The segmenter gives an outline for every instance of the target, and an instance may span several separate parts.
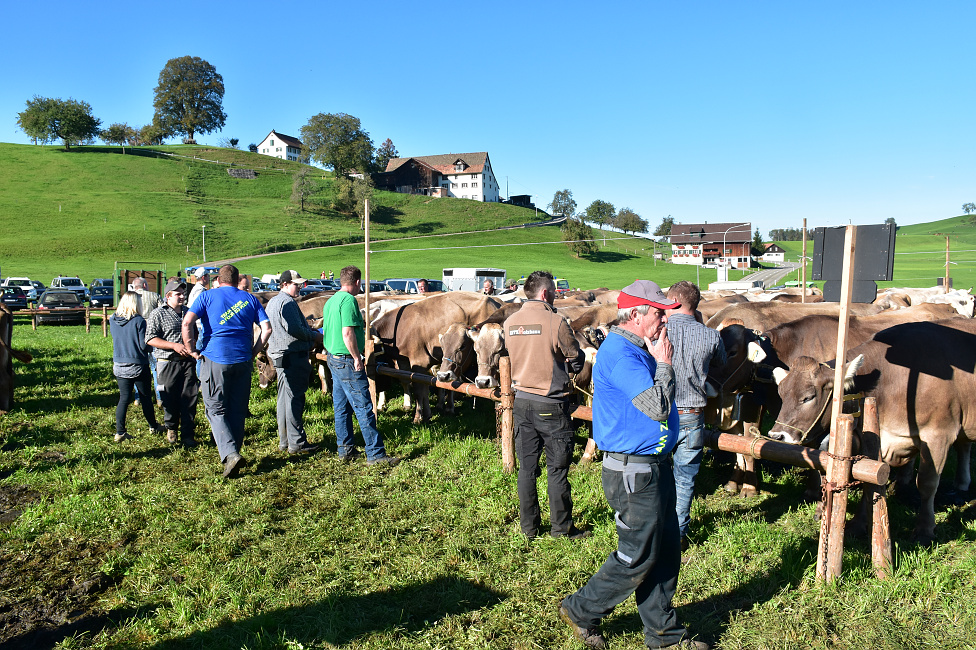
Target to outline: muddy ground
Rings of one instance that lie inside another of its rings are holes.
[[[100,608],[99,601],[102,595],[116,584],[116,579],[102,573],[99,568],[105,555],[113,547],[100,547],[84,540],[61,540],[48,536],[42,536],[30,542],[10,542],[0,549],[0,647],[7,649],[37,649],[50,648],[63,639],[85,632],[94,633],[126,616],[119,612],[111,615]],[[42,498],[41,494],[23,485],[1,485],[0,490],[0,526],[10,526],[25,509]]]

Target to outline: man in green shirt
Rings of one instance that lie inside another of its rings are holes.
[[[339,458],[349,461],[359,455],[354,445],[352,418],[354,413],[364,438],[367,460],[370,465],[379,464],[395,465],[399,462],[398,458],[387,455],[382,437],[377,428],[362,353],[365,347],[365,324],[355,296],[360,293],[361,270],[355,266],[347,266],[340,271],[340,289],[325,304],[323,311],[323,325],[324,345],[328,354],[327,363],[333,378],[333,399],[335,426]]]

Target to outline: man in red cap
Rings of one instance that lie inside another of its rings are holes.
[[[679,419],[674,401],[675,377],[671,364],[672,346],[666,335],[667,311],[680,306],[666,297],[655,282],[639,280],[623,289],[618,298],[618,321],[601,346],[594,367],[593,438],[604,454],[602,478],[607,503],[614,509],[619,546],[581,589],[565,598],[559,606],[559,617],[571,627],[579,640],[590,649],[606,647],[598,624],[634,592],[648,648],[678,648],[707,650],[707,644],[689,639],[687,631],[679,622],[672,604],[680,566],[680,536],[675,508],[676,494],[670,454],[676,443]]]

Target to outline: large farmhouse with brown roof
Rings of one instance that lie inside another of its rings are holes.
[[[495,203],[500,200],[499,187],[491,166],[488,152],[467,153],[397,158],[390,160],[385,171],[372,176],[377,189],[406,193],[445,197],[454,197]]]
[[[727,264],[732,268],[749,268],[751,264],[751,223],[745,223],[691,224],[674,224],[671,230],[672,262],[682,264]]]
[[[258,146],[257,152],[261,154],[275,157],[286,160],[291,160],[296,161],[300,160],[302,143],[296,138],[286,135],[278,133],[273,129]]]

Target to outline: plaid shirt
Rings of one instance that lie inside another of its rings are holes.
[[[179,313],[164,303],[150,313],[147,323],[146,336],[146,344],[153,338],[159,338],[172,343],[182,343],[182,321],[187,309],[184,305]],[[153,348],[155,358],[164,360],[179,357],[174,350],[159,348]]]

